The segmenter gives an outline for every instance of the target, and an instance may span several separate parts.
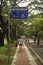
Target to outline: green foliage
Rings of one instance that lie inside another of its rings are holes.
[[[30,27],[30,31],[32,32],[30,32],[32,36],[35,36],[36,38],[41,37],[39,38],[43,38],[43,18],[38,17],[40,18],[35,18],[34,21],[33,21],[31,26]]]
[[[20,20],[11,20],[11,39],[14,40],[17,38],[15,37],[20,37],[23,33],[23,22]]]
[[[39,36],[42,40],[43,38],[43,31],[40,31],[39,34]]]
[[[19,37],[24,34],[28,36],[35,35],[36,37],[39,36],[40,33],[38,32],[43,31],[43,24],[42,20],[43,22],[42,14],[43,13],[35,15],[32,14],[28,19],[29,20],[25,20],[24,22],[27,21],[28,22],[32,22],[32,24],[28,30],[25,30],[25,34],[24,31],[24,27],[27,28],[26,24],[25,26],[23,22],[22,21],[24,20],[20,21],[22,20],[11,20],[11,33],[10,31],[11,35],[11,40],[15,40],[16,38],[16,28],[17,30],[17,36]],[[2,13],[4,21],[5,24],[8,18],[8,14],[9,10],[8,12],[8,7],[6,1],[8,0],[5,0],[3,5],[2,8]],[[32,5],[35,4],[33,5],[38,4],[39,5],[43,3],[41,2],[40,4],[38,1],[34,0],[34,2],[32,2],[29,4],[30,8],[31,9],[31,5]],[[36,9],[37,11],[37,7],[34,9],[31,10],[34,10]],[[12,0],[15,1],[16,4],[16,0]],[[5,16],[6,14],[7,16]],[[11,0],[11,2],[12,2],[12,1]],[[12,5],[12,4],[11,3],[11,5]],[[39,9],[38,8],[38,10],[39,10]]]
[[[16,42],[10,44],[10,63],[8,63],[8,44],[6,44],[6,45],[2,47],[0,45],[0,62],[1,60],[0,65],[11,65],[11,63],[13,59],[14,55],[16,51],[15,43]]]

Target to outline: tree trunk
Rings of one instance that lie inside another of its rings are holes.
[[[4,31],[4,26],[5,28],[4,24],[3,17],[0,12],[0,46],[4,46],[4,34],[5,36]]]
[[[4,35],[0,30],[0,46],[4,46]]]
[[[39,46],[40,39],[38,39],[37,42],[37,46]]]
[[[34,43],[36,43],[36,38],[34,38]]]

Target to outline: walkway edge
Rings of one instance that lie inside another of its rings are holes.
[[[40,61],[43,65],[43,61],[33,49],[29,44],[30,51],[31,50]]]
[[[16,65],[12,63],[16,62],[17,57],[17,53],[19,46],[17,46],[16,53],[15,51],[14,57],[12,61],[11,65]]]

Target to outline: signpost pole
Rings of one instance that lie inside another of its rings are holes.
[[[17,26],[16,29],[16,42],[18,38],[18,37]],[[16,48],[17,46],[17,41],[16,43]]]
[[[8,15],[8,63],[10,63],[10,10],[9,10]],[[9,9],[9,6],[8,8]]]
[[[8,63],[10,63],[10,21],[11,17],[13,19],[27,19],[28,17],[28,9],[26,8],[17,8],[19,9],[15,8],[17,9],[13,8],[14,9],[11,8],[10,10],[8,5],[8,7],[8,12],[9,10],[8,15],[8,55],[9,59],[8,57]],[[16,30],[16,39],[17,37],[17,28]],[[25,10],[24,11],[24,9],[25,9]],[[11,13],[10,11],[11,10]],[[15,12],[16,12],[16,13],[15,14]],[[18,15],[18,13],[19,13],[19,14]]]
[[[9,4],[8,7],[8,64],[10,64],[10,13]],[[17,1],[15,1],[14,6],[16,2]]]

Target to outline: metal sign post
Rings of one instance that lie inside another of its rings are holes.
[[[10,8],[11,11],[10,15],[10,19],[16,19],[16,20],[20,19],[20,20],[24,19],[28,19],[28,8],[26,7],[12,7],[14,8]],[[17,38],[17,27],[16,29],[16,40]],[[16,45],[17,47],[17,42]]]
[[[8,65],[10,62],[10,10],[8,6],[8,11],[9,9],[8,14]]]
[[[8,8],[9,12],[8,13],[8,55],[9,59],[8,57],[8,63],[10,63],[10,19],[27,19],[28,17],[28,8],[26,7],[13,7],[9,9],[9,6]],[[17,29],[16,31],[16,37],[17,35]]]
[[[8,55],[9,59],[8,57],[8,63],[10,63],[10,18],[8,18]]]

